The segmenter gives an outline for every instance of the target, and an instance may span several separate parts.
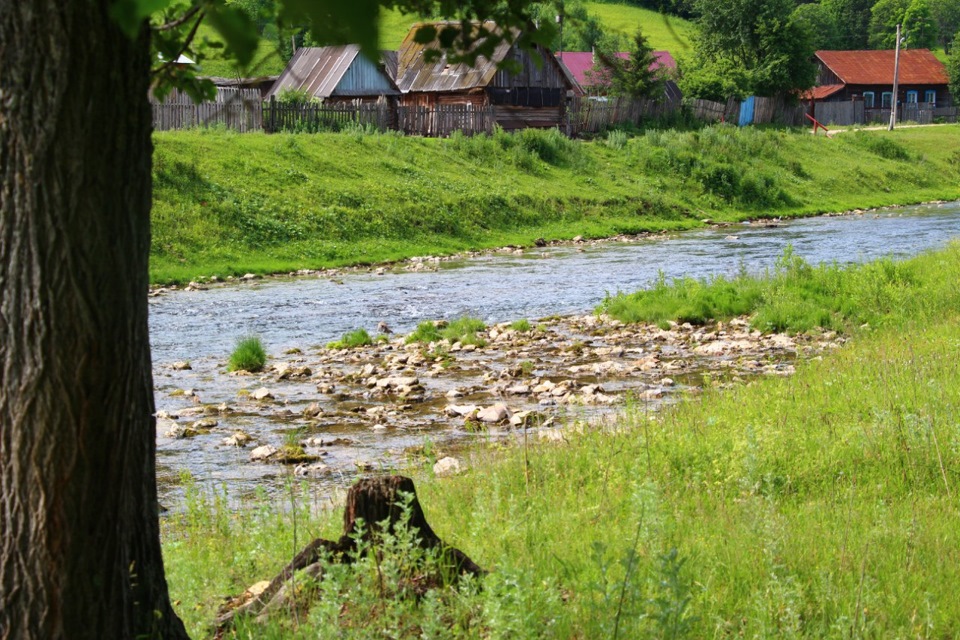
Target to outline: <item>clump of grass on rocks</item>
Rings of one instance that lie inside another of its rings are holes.
[[[334,341],[327,344],[328,348],[337,349],[356,348],[373,344],[373,339],[365,329],[360,328],[343,335],[339,341]]]
[[[242,370],[252,372],[256,372],[262,370],[266,361],[266,352],[259,336],[251,335],[239,339],[236,346],[229,359],[228,366],[228,371],[238,371]]]

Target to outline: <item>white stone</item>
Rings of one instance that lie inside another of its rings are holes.
[[[249,457],[250,461],[262,461],[267,459],[274,455],[277,451],[277,449],[271,445],[262,445],[252,450]]]
[[[434,474],[438,476],[443,476],[459,474],[463,469],[459,460],[453,457],[448,457],[441,458],[433,467]]]
[[[261,387],[253,392],[251,395],[256,401],[261,401],[269,399],[273,399],[274,397],[271,391],[265,387]]]

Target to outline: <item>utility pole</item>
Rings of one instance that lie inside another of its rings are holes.
[[[893,81],[893,91],[891,103],[891,115],[888,130],[892,131],[895,126],[897,115],[898,87],[898,81],[899,61],[901,38],[901,25],[898,23],[896,34],[895,63]]]

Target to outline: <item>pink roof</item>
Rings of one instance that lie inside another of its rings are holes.
[[[594,54],[590,52],[559,52],[555,56],[561,60],[582,87],[586,87],[592,84],[586,73],[594,67]],[[651,65],[651,69],[661,68],[676,69],[677,63],[668,51],[652,51],[656,61]],[[623,59],[629,58],[629,52],[617,52],[616,57]]]

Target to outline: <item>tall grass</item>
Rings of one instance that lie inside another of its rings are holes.
[[[336,568],[318,603],[298,618],[274,618],[266,628],[243,628],[255,637],[369,637],[388,627],[394,637],[506,638],[901,637],[954,637],[960,634],[960,606],[954,587],[960,579],[960,437],[955,408],[960,405],[960,298],[955,285],[960,275],[960,245],[895,266],[912,277],[898,280],[894,296],[877,287],[850,301],[853,316],[882,318],[872,330],[853,330],[853,339],[833,354],[801,364],[794,378],[773,377],[731,389],[711,388],[657,414],[641,403],[630,404],[615,429],[583,428],[566,432],[567,445],[477,448],[466,454],[467,472],[444,480],[418,479],[419,497],[436,532],[493,572],[481,584],[439,588],[418,599],[404,600],[381,588],[375,565],[363,565],[350,575]],[[292,514],[269,504],[231,513],[215,495],[164,522],[164,544],[172,593],[195,636],[201,638],[221,597],[274,574],[305,541],[292,542]],[[301,503],[295,508],[302,537],[338,535],[339,513],[315,519]],[[891,282],[883,262],[862,271],[836,270],[836,285],[851,292],[856,282]]]
[[[842,332],[863,324],[879,326],[930,303],[922,299],[930,294],[926,286],[920,287],[919,263],[915,262],[902,263],[888,258],[862,265],[841,266],[836,264],[810,265],[788,247],[771,272],[759,275],[739,274],[733,278],[718,277],[698,280],[683,277],[668,284],[662,275],[651,289],[607,297],[598,309],[624,322],[650,322],[663,325],[669,321],[703,324],[711,320],[726,320],[736,316],[749,315],[755,328],[765,331],[801,333],[816,328]]]

